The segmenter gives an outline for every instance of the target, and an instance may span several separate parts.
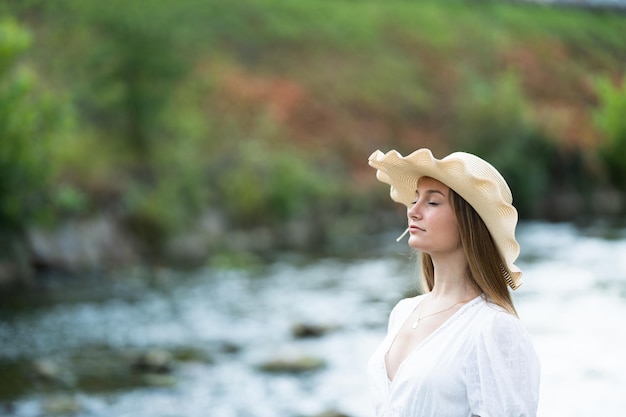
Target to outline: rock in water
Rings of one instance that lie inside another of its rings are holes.
[[[323,359],[309,356],[301,356],[293,359],[287,358],[279,358],[271,360],[259,365],[259,369],[266,372],[275,373],[290,373],[295,374],[318,370],[325,367],[326,363]]]

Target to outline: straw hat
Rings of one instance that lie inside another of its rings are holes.
[[[520,247],[515,237],[515,229],[518,218],[517,210],[512,206],[512,194],[504,178],[491,164],[472,154],[463,152],[455,152],[439,160],[434,157],[429,149],[422,148],[405,157],[393,149],[385,154],[378,150],[369,157],[369,165],[377,169],[377,179],[391,186],[390,194],[392,199],[408,207],[412,207],[419,178],[424,176],[431,177],[445,184],[466,200],[476,211],[485,223],[512,275],[506,277],[508,285],[513,289],[517,289],[521,284],[521,271],[514,263],[520,253]]]

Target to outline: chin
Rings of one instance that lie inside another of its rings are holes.
[[[411,239],[410,238],[407,245],[413,249],[420,251],[425,251],[425,247],[418,242],[416,242]]]

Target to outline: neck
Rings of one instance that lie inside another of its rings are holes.
[[[467,262],[462,251],[449,254],[431,256],[434,268],[434,285],[430,294],[430,299],[449,300],[459,301],[472,299],[478,296],[480,292],[471,281],[467,274]]]

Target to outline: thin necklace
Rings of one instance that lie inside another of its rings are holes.
[[[415,330],[418,326],[421,320],[428,317],[442,313],[451,309],[457,305],[459,304],[466,303],[472,300],[473,298],[472,299],[464,300],[458,302],[445,309],[423,316],[422,317],[422,312],[423,308],[420,308],[420,312],[419,312],[417,320],[412,323],[411,328]],[[423,303],[422,305],[419,307],[423,307]]]

